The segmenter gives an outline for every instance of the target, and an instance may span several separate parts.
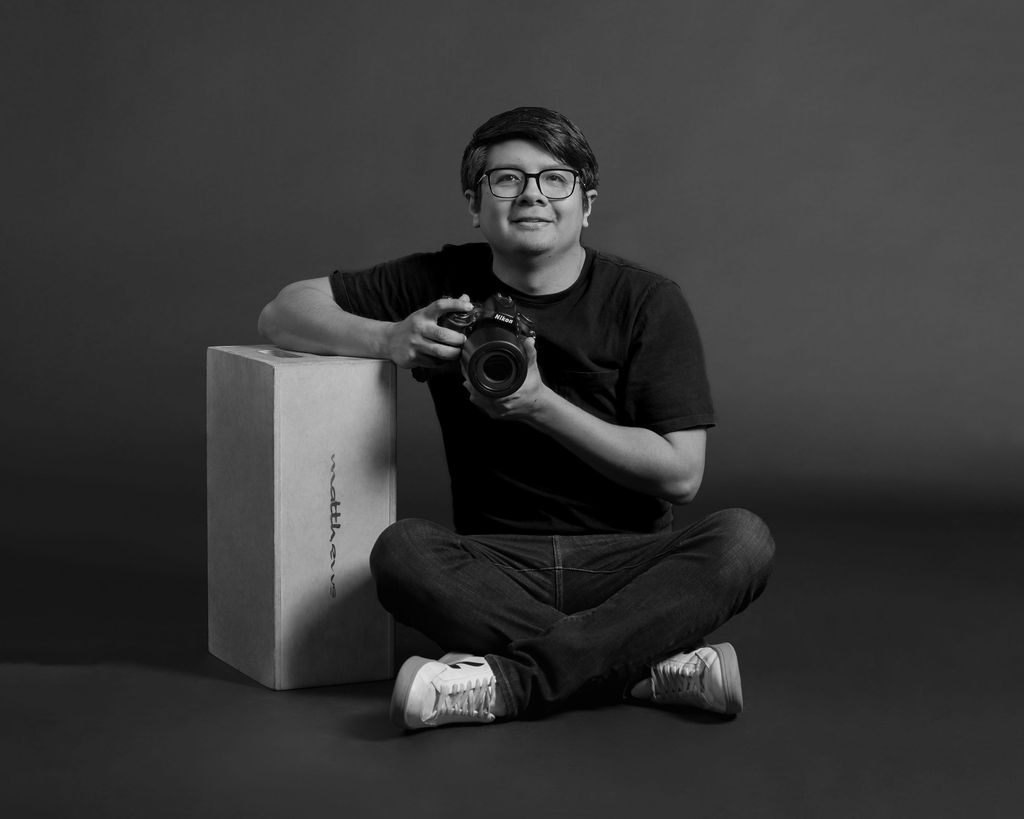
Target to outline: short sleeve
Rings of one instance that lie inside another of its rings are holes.
[[[624,406],[625,415],[636,425],[646,427],[660,434],[687,429],[714,426],[716,422],[705,364],[703,348],[693,315],[679,287],[673,281],[665,279],[653,284],[647,291],[636,316],[625,375]]]
[[[362,271],[334,271],[330,276],[330,283],[335,302],[344,310],[363,317],[387,321],[399,321],[439,297],[437,274],[438,266],[437,253],[420,253],[383,263]]]

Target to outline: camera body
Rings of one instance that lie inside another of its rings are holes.
[[[477,391],[492,398],[501,398],[516,392],[524,383],[528,367],[525,339],[536,335],[531,321],[519,312],[515,300],[496,292],[481,303],[475,302],[472,311],[446,313],[438,319],[438,325],[464,333],[466,337],[461,356],[463,373]]]

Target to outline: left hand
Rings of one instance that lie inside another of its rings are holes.
[[[463,383],[468,392],[472,403],[481,409],[491,418],[502,420],[531,420],[541,408],[549,393],[549,388],[543,383],[537,365],[537,358],[534,337],[527,337],[524,342],[528,368],[526,378],[519,390],[508,396],[501,398],[490,398],[475,390],[467,378]]]

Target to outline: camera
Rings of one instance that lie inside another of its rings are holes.
[[[446,313],[438,319],[438,325],[464,333],[466,337],[462,350],[462,366],[464,374],[477,391],[492,398],[501,398],[516,392],[524,383],[528,369],[525,339],[536,335],[531,321],[519,312],[515,300],[496,292],[482,303],[474,302],[472,311]]]

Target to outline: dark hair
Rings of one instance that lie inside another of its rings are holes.
[[[583,191],[596,190],[598,183],[598,166],[596,158],[583,133],[566,117],[549,109],[537,107],[519,107],[494,116],[476,129],[464,151],[461,166],[462,190],[472,190],[485,168],[489,146],[512,139],[522,139],[535,143],[552,156],[578,172]]]

